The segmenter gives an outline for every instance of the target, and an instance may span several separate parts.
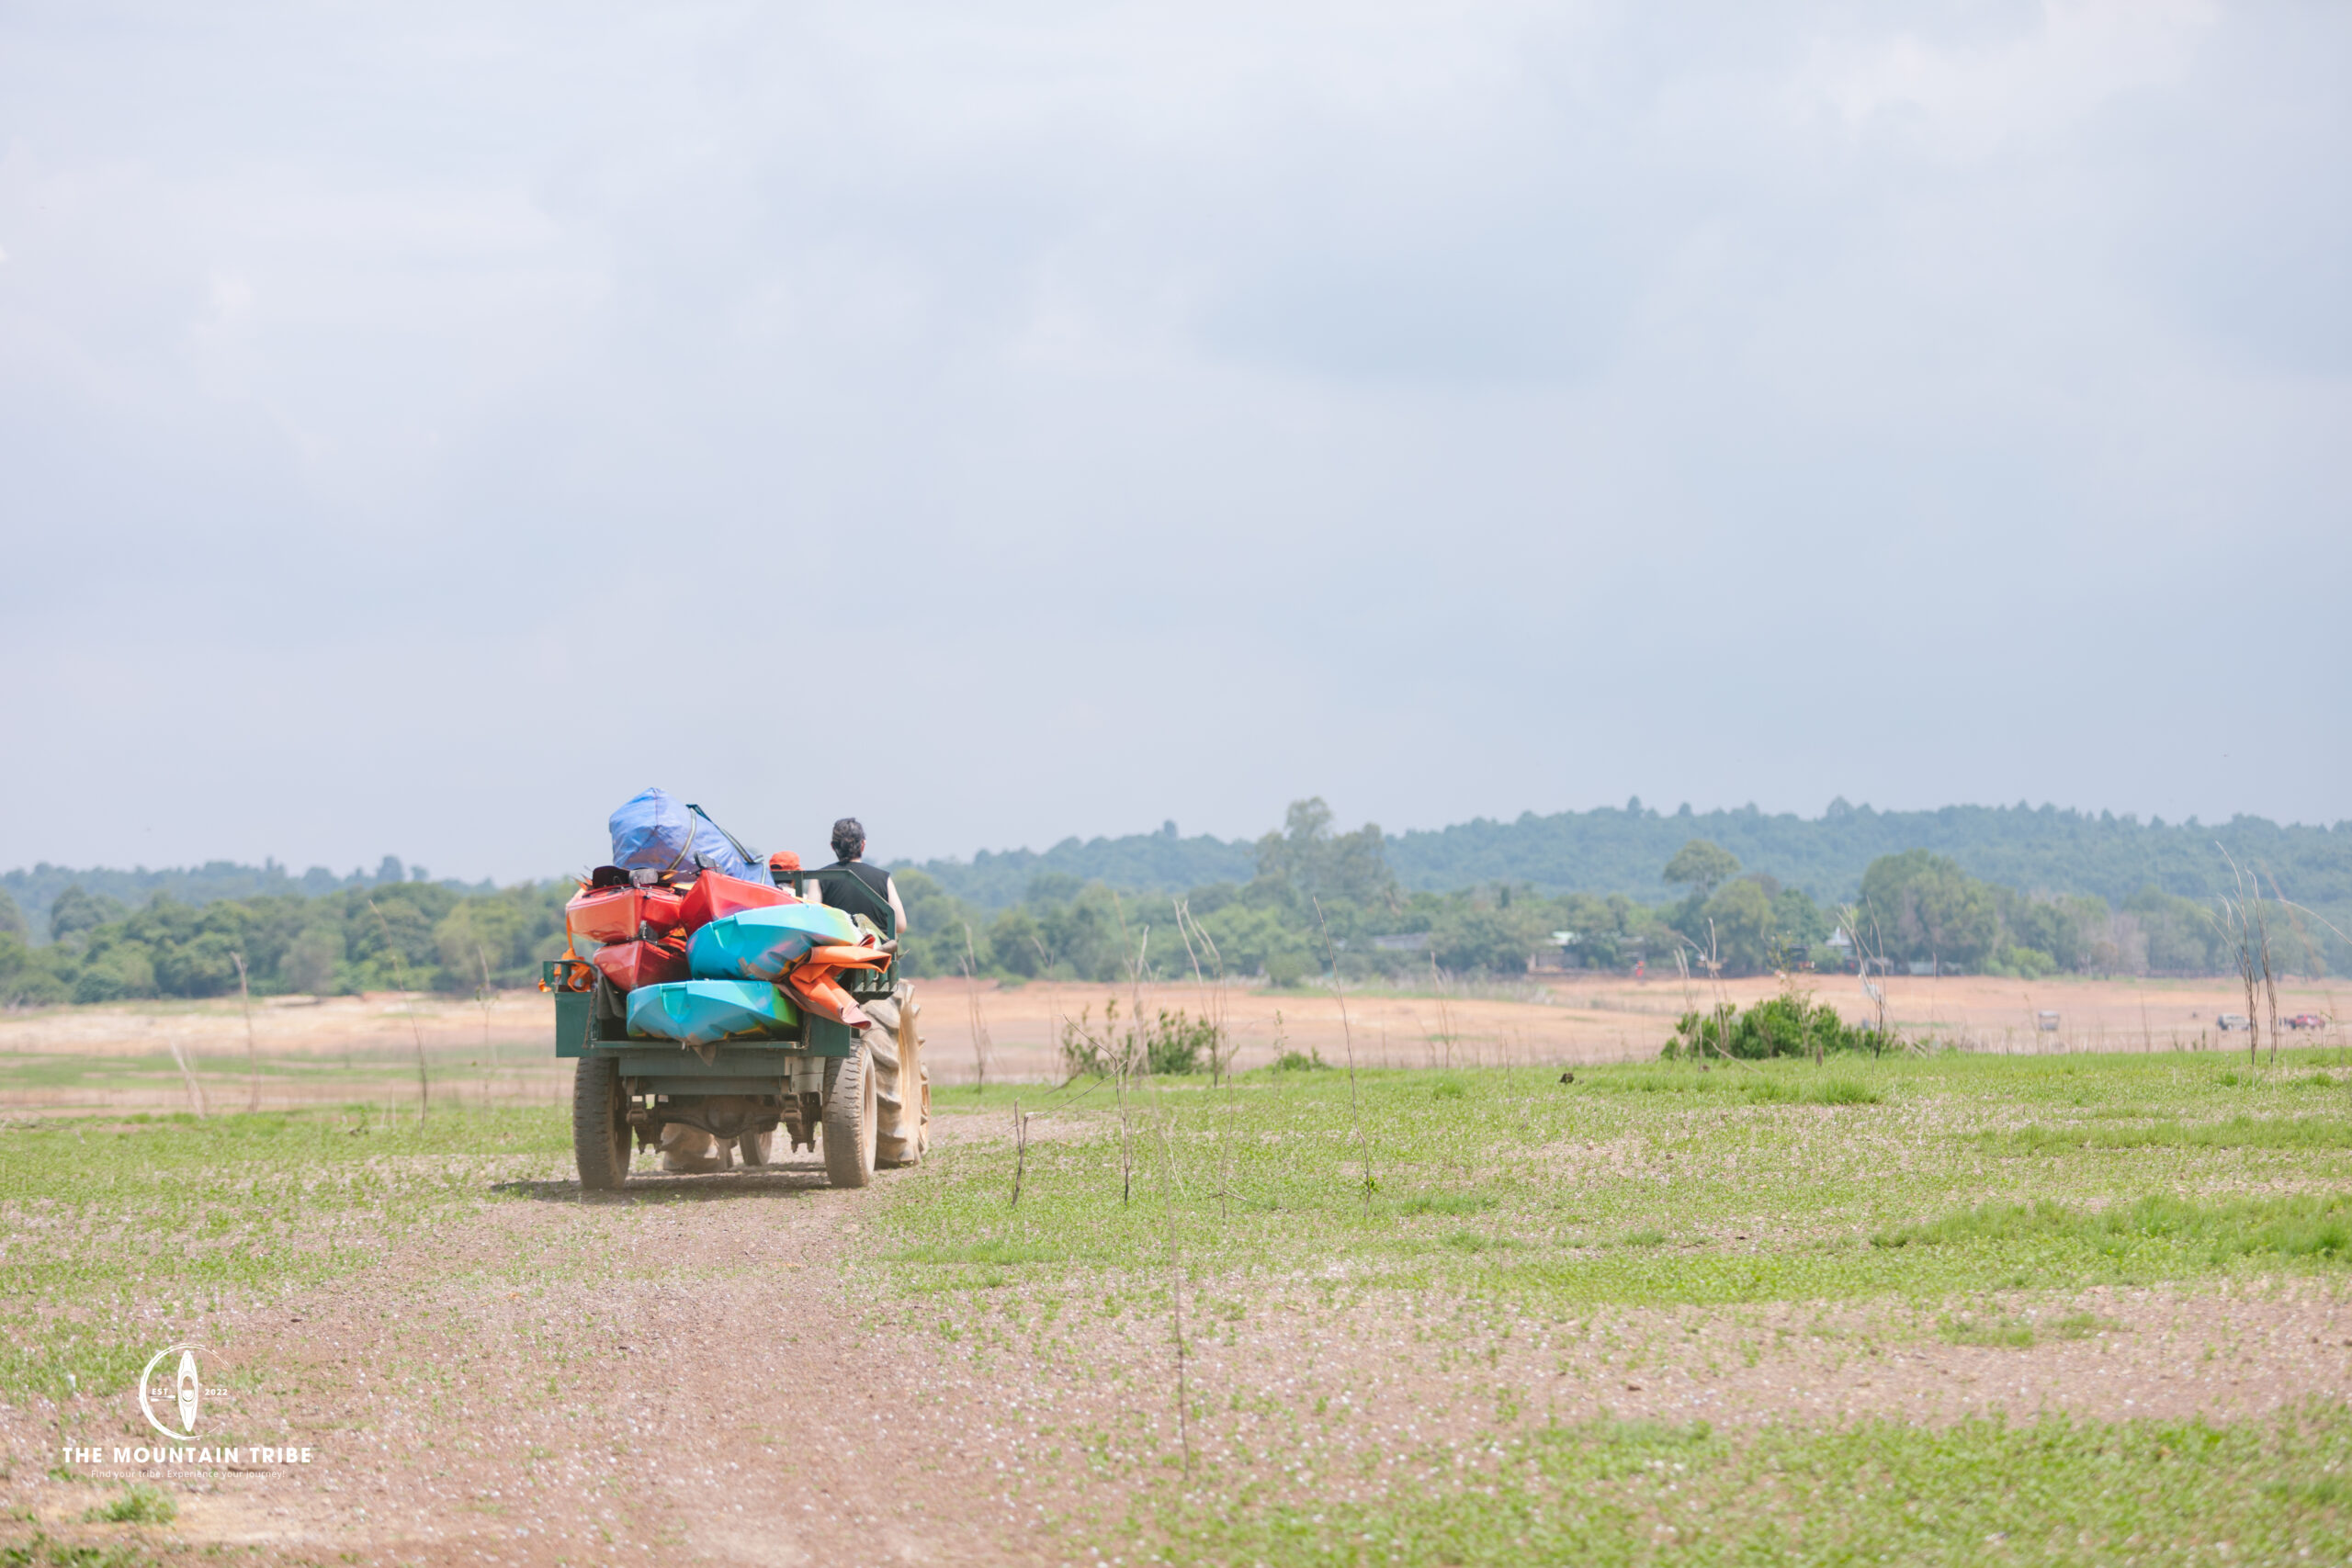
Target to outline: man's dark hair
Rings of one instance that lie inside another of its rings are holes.
[[[837,859],[845,861],[855,858],[862,853],[867,837],[861,822],[856,818],[843,818],[836,821],[831,829],[831,844]]]

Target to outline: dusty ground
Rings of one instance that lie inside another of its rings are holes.
[[[586,1201],[557,1168],[367,1270],[256,1314],[157,1325],[158,1334],[203,1337],[239,1393],[236,1424],[315,1450],[306,1470],[146,1470],[181,1493],[183,1514],[158,1540],[257,1547],[263,1561],[445,1562],[1006,1563],[1089,1561],[1147,1475],[1178,1451],[1168,1319],[1008,1290],[928,1299],[890,1291],[865,1227],[902,1172],[866,1192],[831,1192],[804,1156],[778,1170],[641,1179],[618,1197]],[[1901,1306],[1608,1310],[1552,1321],[1468,1300],[1382,1296],[1334,1305],[1313,1285],[1232,1281],[1194,1291],[1189,1444],[1199,1463],[1333,1497],[1407,1483],[1435,1450],[1475,1461],[1500,1435],[1604,1414],[1726,1423],[1888,1415],[1932,1423],[1975,1412],[2236,1417],[2352,1387],[2352,1308],[2332,1286],[2311,1281],[2199,1291],[2095,1291],[2029,1310],[2087,1314],[2073,1333],[2020,1348],[1951,1344]],[[0,1506],[22,1527],[96,1539],[78,1516],[137,1466],[60,1463],[60,1446],[141,1440],[131,1397],[0,1411]],[[945,1139],[999,1135],[972,1119],[948,1118]]]
[[[1189,984],[1144,987],[1146,1010],[1222,1010],[1247,1068],[1291,1049],[1388,1066],[1602,1062],[1653,1056],[1683,1010],[1711,1006],[1717,993],[1703,983],[1578,974],[1506,987],[1459,987],[1452,994],[1351,993],[1345,1014],[1328,990],[1208,992]],[[420,1040],[436,1081],[447,1078],[461,1100],[548,1101],[563,1093],[570,1073],[550,1055],[551,1001],[534,991],[499,995],[486,1010],[470,1000],[393,995],[270,1001],[253,1008],[254,1048],[265,1064],[264,1106],[386,1099],[411,1091]],[[2245,1010],[2233,981],[1894,977],[1884,980],[1890,1021],[1902,1030],[1989,1052],[2242,1049],[2246,1036],[2215,1032],[2216,1014]],[[189,1089],[167,1055],[175,1040],[190,1057],[210,1105],[242,1107],[246,1101],[247,1021],[233,998],[223,1001],[70,1008],[0,1017],[0,1063],[45,1056],[145,1058],[147,1066],[95,1083],[51,1084],[27,1073],[0,1071],[0,1108],[190,1108]],[[1014,987],[950,979],[921,981],[930,1061],[941,1083],[1058,1077],[1058,1021],[1116,1002],[1124,1017],[1135,1002],[1126,987],[1034,983]],[[2340,1018],[2336,983],[2324,980],[2282,985],[2278,1011]],[[1807,977],[1815,995],[1860,1022],[1872,1007],[1852,976]],[[1742,1007],[1772,993],[1780,982],[1762,977],[1724,982],[1721,995]],[[2290,1035],[2292,1043],[2352,1044],[2341,1021],[2321,1033]],[[2038,1032],[2034,1016],[2044,1010],[2061,1015],[2056,1033]]]

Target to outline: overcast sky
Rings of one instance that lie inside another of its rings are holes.
[[[0,641],[6,665],[0,865],[261,859],[347,867],[393,852],[445,874],[512,879],[594,863],[612,805],[658,781],[762,845],[819,850],[833,816],[862,813],[877,856],[952,854],[1153,828],[1255,834],[1306,793],[1393,829],[1624,801],[1818,811],[1836,794],[1886,807],[2025,799],[2184,817],[2352,818],[2345,600],[2352,570],[2352,8],[2338,4],[1221,5],[112,6],[6,0],[0,10]]]

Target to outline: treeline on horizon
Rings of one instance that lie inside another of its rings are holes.
[[[1389,860],[1396,842],[1372,825],[1340,833],[1321,799],[1294,803],[1283,827],[1250,845],[1247,874],[1167,892],[1034,867],[1019,901],[994,908],[961,897],[933,870],[903,866],[895,873],[910,917],[905,963],[911,975],[1118,980],[1138,961],[1159,978],[1199,973],[1283,986],[1322,975],[1408,986],[1445,976],[1525,977],[1539,954],[1545,969],[1623,972],[1635,964],[1743,975],[1796,966],[1852,967],[1860,952],[1886,964],[2007,975],[2231,973],[2236,953],[2216,904],[2145,885],[2115,901],[2089,893],[2033,890],[1974,876],[1957,859],[1917,845],[1872,858],[1848,900],[1826,900],[1706,837],[1677,840],[1650,876],[1669,897],[1646,902],[1620,892],[1548,894],[1523,878],[1444,890],[1408,887]],[[51,897],[40,933],[0,889],[0,1006],[232,995],[243,977],[256,996],[421,988],[457,993],[535,983],[539,961],[561,953],[568,880],[491,889],[427,881],[388,858],[379,875],[313,897],[296,891],[191,903],[159,890],[141,908],[73,883]],[[2352,964],[2352,950],[2320,915],[2272,899],[2272,966],[2282,973],[2322,974]]]
[[[1387,861],[1395,843],[1374,826],[1339,834],[1321,799],[1294,803],[1283,829],[1256,842],[1249,880],[1215,882],[1179,893],[1125,891],[1054,870],[1035,870],[1023,900],[992,912],[958,897],[931,870],[899,870],[919,972],[1118,980],[1139,957],[1159,976],[1223,973],[1289,985],[1336,967],[1344,978],[1410,985],[1425,976],[1525,977],[1539,953],[1568,970],[1622,971],[1639,962],[1670,974],[1679,957],[1695,973],[1749,975],[1794,967],[1853,967],[1863,958],[1952,973],[2216,974],[2233,972],[2236,952],[2213,904],[2143,886],[2116,905],[2096,895],[2033,893],[1974,877],[1951,858],[1919,847],[1879,856],[1864,866],[1851,900],[1826,903],[1705,838],[1684,838],[1662,857],[1652,880],[1679,894],[1647,904],[1623,893],[1548,895],[1521,880],[1442,892],[1408,887]],[[2272,963],[2280,973],[2319,974],[2352,962],[2352,950],[2319,918],[2273,901]]]
[[[2180,897],[2208,898],[2233,891],[2231,863],[2262,866],[2287,898],[2319,909],[2352,911],[2352,823],[2284,826],[2245,815],[2216,826],[2027,805],[1883,812],[1834,799],[1819,818],[1739,809],[1660,813],[1634,797],[1623,807],[1473,822],[1384,837],[1384,852],[1400,888],[1441,893],[1506,883],[1544,894],[1618,894],[1649,904],[1675,896],[1663,869],[1683,842],[1701,838],[1728,850],[1745,864],[1826,905],[1852,901],[1871,862],[1917,848],[1944,855],[1977,879],[2033,893],[2094,895],[2119,906],[2149,886]],[[1172,821],[1155,833],[1064,840],[1046,851],[981,852],[970,860],[910,862],[963,901],[990,911],[1029,900],[1031,880],[1042,872],[1134,891],[1173,894],[1220,882],[1245,883],[1256,874],[1258,842],[1181,836]]]

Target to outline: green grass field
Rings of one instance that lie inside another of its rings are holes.
[[[381,1107],[356,1106],[336,1111],[250,1115],[51,1118],[0,1125],[0,1399],[108,1392],[130,1385],[164,1331],[231,1304],[262,1304],[331,1276],[364,1268],[413,1230],[492,1199],[497,1180],[544,1173],[570,1150],[568,1123],[554,1110],[449,1111],[418,1121],[413,1109],[390,1117]]]
[[[1732,1066],[1435,1072],[1261,1071],[1229,1083],[1109,1084],[939,1090],[938,1110],[960,1128],[921,1169],[890,1177],[848,1268],[884,1326],[966,1338],[975,1356],[1085,1357],[1088,1322],[1165,1318],[1181,1298],[1195,1343],[1282,1298],[1324,1312],[1392,1302],[1428,1319],[1599,1332],[1613,1314],[1677,1314],[1675,1341],[1630,1353],[1669,1358],[1725,1325],[1714,1355],[1773,1311],[1865,1312],[1878,1339],[2023,1354],[2122,1331],[2073,1299],[2093,1285],[2341,1292],[2352,1280],[2352,1065],[2307,1053],[2269,1072],[2200,1055],[1932,1058]],[[1107,1560],[1332,1564],[1611,1562],[2343,1562],[2352,1551],[2352,1422],[2340,1388],[2314,1387],[2296,1409],[2238,1423],[2039,1417],[1722,1424],[1498,1417],[1490,1443],[1382,1454],[1389,1484],[1306,1488],[1237,1446],[1182,1469],[1173,1446],[1069,1434],[1113,1501],[1066,1520],[1064,1537]],[[123,1388],[164,1329],[368,1267],[417,1227],[458,1225],[480,1206],[568,1166],[568,1124],[556,1108],[401,1115],[361,1107],[288,1115],[36,1120],[0,1125],[0,1398]],[[1014,1100],[1033,1116],[1025,1152],[1012,1138]],[[1283,1413],[1295,1428],[1339,1418],[1317,1408]]]
[[[1068,1270],[1165,1271],[1170,1213],[1185,1269],[1202,1278],[1309,1277],[1351,1288],[1464,1291],[1564,1310],[1580,1303],[1696,1304],[1888,1296],[1922,1302],[1993,1290],[2063,1290],[2257,1273],[2338,1271],[2352,1253],[2352,1071],[2300,1061],[2273,1076],[2218,1067],[2209,1056],[1961,1057],[1833,1065],[1586,1068],[1568,1085],[1538,1071],[1256,1073],[1221,1089],[1185,1079],[1129,1090],[1125,1138],[1109,1086],[1023,1095],[1035,1122],[1016,1211],[1010,1146],[950,1151],[891,1211],[903,1277],[926,1288]],[[1009,1125],[1012,1090],[991,1090],[986,1100]],[[943,1109],[978,1108],[969,1090],[939,1097]]]
[[[888,1286],[975,1345],[1033,1337],[1107,1299],[1165,1314],[1180,1271],[1200,1336],[1260,1296],[1305,1283],[1329,1311],[1396,1295],[1493,1322],[1588,1329],[1614,1309],[1675,1308],[1696,1346],[1713,1313],[1737,1334],[1771,1303],[1870,1309],[1876,1337],[2024,1349],[2117,1327],[2064,1303],[2091,1285],[2352,1284],[2352,1069],[2313,1053],[2259,1074],[2196,1055],[1929,1058],[1749,1067],[1634,1066],[1557,1072],[1259,1073],[1220,1089],[1194,1079],[1140,1088],[1121,1117],[1109,1086],[1020,1093],[1033,1120],[1016,1210],[1010,1139],[951,1149],[893,1205],[882,1269]],[[1140,1498],[1116,1525],[1131,1555],[1199,1563],[2343,1561],[2352,1546],[2352,1422],[2339,1389],[2316,1389],[2302,1410],[2248,1423],[1973,1418],[1934,1428],[1889,1420],[1727,1429],[1612,1420],[1508,1431],[1464,1470],[1459,1451],[1392,1456],[1372,1500],[1315,1496],[1268,1474],[1277,1450],[1177,1473],[1166,1453],[1126,1476]],[[1011,1123],[1012,1090],[942,1095],[942,1105]]]

